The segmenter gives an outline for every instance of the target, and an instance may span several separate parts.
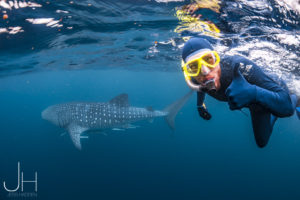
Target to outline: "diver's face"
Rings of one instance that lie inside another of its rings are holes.
[[[206,82],[214,79],[215,88],[217,91],[220,87],[220,82],[221,70],[220,65],[219,63],[216,67],[212,68],[202,64],[200,73],[196,76],[193,77],[198,83],[199,84],[205,87],[205,84]],[[215,64],[215,59],[212,57],[214,56],[209,56],[205,57],[205,62],[212,65]],[[196,56],[188,59],[187,62],[193,59],[198,58]]]
[[[208,67],[204,66],[202,66],[201,73],[199,73],[199,75],[195,77],[193,77],[200,85],[204,86],[207,81],[214,79],[215,81],[215,86],[216,90],[220,89],[220,81],[221,71],[220,64],[214,68],[212,69]]]

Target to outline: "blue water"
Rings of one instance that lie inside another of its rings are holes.
[[[11,189],[16,186],[17,161],[21,163],[22,170],[26,179],[33,179],[35,170],[38,174],[38,186],[37,199],[252,199],[300,199],[300,163],[300,123],[296,116],[280,119],[276,123],[267,148],[260,149],[256,146],[248,112],[230,111],[228,105],[207,96],[206,103],[213,118],[209,121],[202,120],[195,109],[196,101],[195,93],[176,117],[176,129],[173,133],[162,118],[155,118],[153,124],[145,121],[135,123],[139,128],[122,131],[104,130],[105,134],[90,134],[88,139],[82,139],[83,150],[79,151],[73,145],[69,135],[60,136],[64,131],[41,118],[41,111],[50,105],[73,101],[92,101],[105,102],[121,93],[128,93],[130,105],[140,107],[151,106],[156,109],[161,109],[178,99],[189,91],[180,70],[180,53],[183,42],[181,35],[173,31],[180,23],[174,15],[176,8],[189,2],[176,2],[162,3],[151,1],[134,2],[130,1],[84,1],[71,3],[63,1],[49,2],[39,1],[42,7],[31,8],[7,9],[0,7],[1,12],[6,11],[10,21],[1,20],[0,28],[7,28],[20,25],[24,31],[14,34],[5,32],[0,34],[0,112],[1,137],[0,144],[0,199],[12,199],[3,188],[3,180]],[[298,95],[299,89],[299,14],[290,7],[281,6],[272,1],[240,1],[241,8],[232,1],[222,1],[226,4],[221,13],[226,14],[230,9],[246,17],[240,19],[227,15],[215,19],[215,15],[209,16],[221,29],[221,38],[207,37],[221,53],[244,55],[265,67],[264,69],[286,79],[290,86]],[[47,18],[62,19],[59,23],[62,27],[48,27],[44,24],[32,24],[24,20],[31,18]],[[253,20],[252,28],[248,23],[246,16],[261,16],[260,20]],[[274,16],[276,22],[266,22],[263,16]],[[27,182],[24,192],[32,192],[34,187]],[[272,7],[272,12],[265,14],[267,5]],[[185,31],[185,35],[204,34]],[[64,13],[56,10],[69,11]]]

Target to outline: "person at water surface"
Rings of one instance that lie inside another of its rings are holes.
[[[232,56],[227,56],[220,58],[217,52],[213,48],[211,44],[205,39],[195,37],[187,41],[183,47],[182,56],[182,69],[187,83],[190,88],[197,91],[197,107],[199,114],[202,118],[207,120],[211,119],[211,115],[205,105],[204,101],[206,93],[218,100],[228,102],[230,110],[239,110],[243,108],[249,108],[251,115],[253,129],[256,142],[259,147],[265,147],[269,139],[273,129],[274,124],[278,117],[287,117],[292,116],[296,108],[300,120],[300,111],[299,107],[300,102],[295,95],[290,93],[287,87],[283,81],[277,82],[272,79],[272,77],[264,73],[261,68],[251,61],[244,57],[238,55]]]

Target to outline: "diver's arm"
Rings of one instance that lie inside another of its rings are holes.
[[[203,119],[207,120],[211,119],[211,115],[206,108],[205,103],[204,105],[205,93],[206,92],[200,91],[198,92],[197,93],[197,109],[199,114]]]
[[[272,91],[256,86],[256,102],[257,102],[266,108],[270,110],[273,115],[280,117],[287,117],[293,115],[294,111],[294,109],[292,105],[291,99],[289,94],[281,88],[281,89],[274,91]],[[277,87],[272,84],[268,83],[267,83],[269,87]]]
[[[273,114],[278,117],[284,117],[291,116],[294,112],[294,110],[290,96],[287,90],[286,90],[267,75],[254,63],[246,59],[242,59],[241,62],[246,66],[251,66],[249,67],[241,68],[241,71],[245,71],[244,76],[240,74],[239,65],[234,67],[234,76],[233,80],[231,84],[228,88],[226,92],[227,96],[229,100],[229,104],[231,109],[239,109],[253,103],[257,103],[261,105],[268,110]]]
[[[289,94],[289,91],[281,86],[276,82],[269,76],[263,72],[261,68],[254,64],[250,73],[251,73],[249,78],[252,79],[252,80],[256,87],[256,96],[255,101],[261,105],[266,108],[273,114],[278,117],[287,117],[293,115],[294,111],[291,98]]]
[[[198,91],[197,94],[197,107],[202,106],[203,106],[205,98],[205,92],[201,91]]]

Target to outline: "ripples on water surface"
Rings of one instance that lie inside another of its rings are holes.
[[[127,1],[123,0],[117,1],[9,1],[1,0],[0,10],[3,15],[8,14],[8,20],[1,19],[0,30],[0,49],[1,53],[0,62],[1,76],[45,69],[73,69],[118,67],[135,70],[148,70],[179,71],[180,50],[184,42],[181,36],[194,35],[204,35],[200,32],[186,31],[179,33],[174,32],[175,28],[182,23],[175,15],[177,9],[190,2],[184,1]],[[203,20],[209,20],[216,24],[221,30],[220,36],[208,38],[216,44],[216,49],[222,53],[233,54],[242,54],[263,66],[269,71],[290,80],[295,80],[294,85],[299,85],[299,45],[300,41],[299,30],[299,5],[296,1],[262,0],[247,0],[230,1],[221,1],[220,14],[209,12],[205,8],[203,12]]]

